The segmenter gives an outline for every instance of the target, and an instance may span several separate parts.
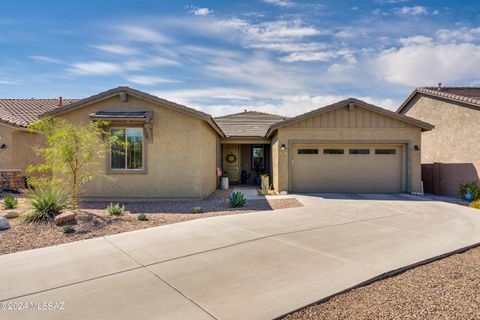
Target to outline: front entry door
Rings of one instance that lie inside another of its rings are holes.
[[[223,166],[224,170],[228,173],[229,182],[234,183],[238,183],[239,179],[240,167],[239,145],[235,144],[229,145],[231,144],[224,144],[223,147]]]

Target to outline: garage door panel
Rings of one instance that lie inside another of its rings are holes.
[[[397,145],[293,145],[292,169],[292,191],[301,192],[337,192],[366,193],[396,193],[402,191],[402,147]],[[325,149],[329,152],[336,152],[331,149],[339,149],[344,150],[344,154],[324,154]],[[318,153],[302,154],[306,150],[318,150]],[[355,149],[363,154],[350,154],[349,149]],[[375,149],[382,149],[384,154],[376,154]],[[393,155],[387,153],[391,150],[395,150]],[[364,154],[368,150],[369,154]]]

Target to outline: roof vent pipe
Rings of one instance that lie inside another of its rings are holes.
[[[63,105],[63,99],[61,95],[59,98],[59,106],[62,107]]]
[[[439,81],[437,90],[440,91],[442,87],[442,83],[440,82]]]

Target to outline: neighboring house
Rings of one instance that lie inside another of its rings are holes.
[[[422,134],[422,176],[425,192],[453,196],[459,196],[459,185],[471,181],[479,182],[480,158],[480,149],[477,129],[480,122],[480,88],[450,87],[438,87],[417,88],[412,93],[402,104],[397,112],[431,123],[435,126],[435,130]]]
[[[0,150],[0,159],[12,159],[1,164],[0,171],[15,169],[22,174],[27,163],[37,161],[29,147],[39,138],[25,131],[29,122],[43,115],[59,116],[75,124],[101,119],[109,121],[112,133],[119,130],[131,143],[125,153],[113,152],[95,168],[107,174],[89,183],[83,196],[87,198],[127,199],[132,198],[202,198],[208,196],[218,185],[217,168],[224,168],[233,183],[254,183],[258,174],[269,173],[274,190],[292,192],[371,192],[388,193],[421,191],[420,158],[421,132],[431,130],[433,125],[353,99],[349,99],[291,118],[258,112],[244,112],[217,118],[196,110],[126,87],[120,87],[78,101],[54,100],[48,104],[36,103],[30,117],[21,122],[23,112],[17,113],[15,108],[4,108],[6,100],[0,100],[0,138],[6,146]]]

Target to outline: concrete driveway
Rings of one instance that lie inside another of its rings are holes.
[[[403,195],[297,195],[305,207],[232,216],[225,216],[192,221],[7,255],[0,256],[0,319],[271,319],[393,271],[476,244],[480,242],[480,211],[444,202],[420,200],[416,197]],[[1,310],[6,308],[23,310]]]

